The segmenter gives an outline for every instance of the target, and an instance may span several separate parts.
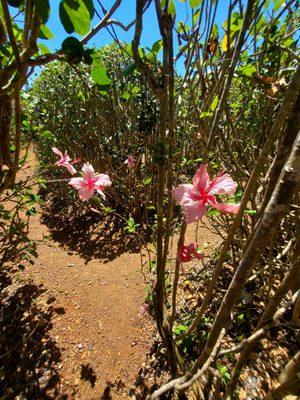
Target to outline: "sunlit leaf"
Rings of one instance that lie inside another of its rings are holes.
[[[202,0],[189,0],[190,6],[193,8],[195,8],[199,6],[202,2]]]
[[[39,38],[47,40],[50,39],[54,38],[54,34],[53,33],[46,25],[41,25],[40,27]]]
[[[210,109],[211,111],[215,111],[216,108],[218,104],[219,98],[217,94],[213,99],[212,104],[211,102]]]
[[[40,50],[41,54],[51,54],[51,50],[44,44],[42,43],[38,43],[38,47]]]
[[[71,28],[71,24],[72,24],[74,31],[81,35],[87,34],[90,29],[90,19],[91,21],[90,13],[86,5],[83,0],[62,0],[60,4],[60,18],[63,25],[65,29],[68,33],[72,33]]]
[[[91,75],[95,84],[103,86],[107,86],[109,85],[111,81],[109,77],[107,76],[107,72],[106,70],[101,64],[98,60],[94,60],[94,62],[92,68]]]

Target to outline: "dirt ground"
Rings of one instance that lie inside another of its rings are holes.
[[[5,362],[1,371],[2,379],[0,397],[6,399],[61,399],[91,400],[129,398],[129,393],[133,385],[137,386],[141,398],[147,387],[154,384],[152,378],[143,380],[140,374],[141,366],[146,364],[151,356],[151,348],[155,331],[153,322],[149,314],[141,312],[147,294],[144,276],[141,272],[141,255],[136,247],[126,246],[133,240],[124,238],[123,231],[116,234],[94,232],[88,220],[59,224],[62,219],[58,205],[57,213],[52,209],[50,214],[44,215],[41,209],[31,218],[29,236],[37,245],[37,258],[32,258],[23,271],[19,271],[16,264],[9,273],[3,272],[1,279],[3,294],[2,314],[3,318],[1,329],[3,336],[0,342]],[[34,155],[30,155],[27,168],[23,170],[23,178],[31,174],[35,165]],[[215,238],[210,238],[208,233],[202,232],[208,242],[206,248],[215,246]]]

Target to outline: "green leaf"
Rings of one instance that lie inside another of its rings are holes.
[[[80,61],[81,59],[84,55],[84,49],[82,45],[78,39],[72,36],[68,36],[63,42],[62,45],[62,49],[65,54],[68,55],[69,61]]]
[[[213,99],[212,104],[211,102],[210,109],[211,111],[215,111],[216,108],[218,104],[219,98],[217,94]]]
[[[248,64],[240,68],[241,73],[247,76],[252,76],[256,71],[256,70],[255,66],[251,64]]]
[[[89,12],[90,16],[90,19],[91,21],[94,16],[94,7],[93,0],[84,0],[85,5]]]
[[[65,30],[68,34],[72,34],[74,31],[74,27],[68,14],[65,9],[63,5],[63,2],[60,2],[59,9],[59,14],[60,20]]]
[[[143,181],[143,185],[146,186],[152,183],[152,178],[150,178],[152,177],[148,178]]]
[[[285,1],[286,0],[279,0],[275,1],[274,8],[275,13],[283,4]]]
[[[90,28],[90,23],[91,19],[89,10],[83,0],[62,0],[60,8],[60,15],[61,21],[65,29],[69,33],[73,33],[69,31],[71,28],[70,21],[73,26],[74,31],[80,35],[84,35],[89,32]],[[63,8],[66,13],[63,12]],[[66,16],[67,13],[68,19]]]
[[[109,77],[107,76],[107,72],[105,68],[102,66],[98,60],[94,60],[92,68],[91,75],[95,84],[103,86],[107,86],[109,85],[111,81]]]
[[[161,39],[157,41],[152,45],[152,51],[157,54],[161,51],[163,47],[163,43]]]
[[[52,140],[54,139],[53,135],[50,131],[46,130],[48,131],[44,131],[41,135],[42,137],[48,140]]]
[[[92,65],[96,54],[97,54],[95,50],[96,49],[85,49],[84,52],[84,62],[89,65]]]
[[[50,13],[50,7],[49,0],[34,0],[34,3],[36,12],[39,16],[44,24],[48,21]]]
[[[51,54],[51,50],[44,44],[42,43],[38,43],[38,47],[43,55],[46,54]]]
[[[52,32],[46,25],[41,25],[40,27],[39,38],[47,40],[50,39],[54,38],[54,34]]]
[[[192,8],[196,8],[197,7],[201,4],[202,0],[189,0],[190,5]]]
[[[174,0],[169,0],[168,9],[168,13],[172,15],[175,15],[176,13],[176,8]]]
[[[177,29],[179,33],[187,33],[189,31],[189,27],[184,23],[180,21],[179,23],[178,21],[178,27]]]
[[[203,112],[200,114],[200,118],[204,118],[213,116],[213,113],[209,111],[205,112]]]

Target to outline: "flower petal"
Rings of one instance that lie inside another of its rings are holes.
[[[83,173],[84,175],[84,179],[87,181],[94,179],[94,170],[93,166],[89,163],[85,163],[82,168]]]
[[[96,189],[99,194],[104,198],[102,199],[106,199],[106,197],[102,190],[100,189]]]
[[[63,158],[63,154],[60,150],[55,147],[52,147],[52,151],[56,154],[61,158]]]
[[[236,214],[238,211],[240,204],[234,204],[218,203],[218,202],[214,196],[210,196],[210,198],[208,201],[209,205],[214,208],[219,210],[220,212],[225,213],[229,213]]]
[[[194,201],[189,203],[184,204],[184,206],[185,220],[187,224],[192,223],[202,218],[205,213],[206,207],[204,202],[198,201]]]
[[[75,175],[77,172],[75,168],[68,162],[65,162],[64,165],[68,170],[69,171],[71,175]]]
[[[237,183],[231,178],[229,174],[223,174],[218,176],[211,182],[207,191],[211,194],[234,194],[236,190],[237,186]]]
[[[74,188],[78,190],[84,187],[85,184],[83,178],[79,178],[81,177],[77,178],[74,178],[70,179],[69,184],[69,185],[74,187]]]
[[[199,199],[199,195],[198,194],[194,189],[193,185],[189,184],[181,184],[176,187],[173,191],[173,197],[180,205],[184,205],[188,203],[193,202]]]
[[[96,190],[99,187],[111,186],[112,183],[108,175],[106,174],[98,174],[95,178],[98,180],[95,183]]]
[[[71,161],[70,155],[69,157],[67,150],[66,152],[65,150],[64,157],[64,161],[67,162]]]
[[[187,262],[191,261],[192,257],[191,250],[190,252],[189,246],[182,245],[179,249],[177,255],[178,258],[180,262]]]
[[[80,188],[78,191],[78,193],[80,200],[85,201],[89,200],[93,195],[94,193],[94,188],[87,189],[85,188]]]
[[[201,192],[201,189],[205,189],[206,188],[209,181],[209,176],[207,172],[207,165],[205,164],[201,164],[195,175],[193,179],[193,185],[195,189],[199,192]]]

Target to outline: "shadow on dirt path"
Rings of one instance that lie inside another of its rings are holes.
[[[55,199],[51,198],[46,201],[46,205],[43,209],[42,217],[42,221],[48,228],[53,240],[58,242],[62,247],[67,246],[69,250],[77,252],[84,260],[89,261],[93,258],[101,259],[101,261],[105,263],[113,260],[126,252],[135,253],[139,252],[142,246],[136,235],[129,235],[124,232],[124,221],[114,215],[99,215],[91,211],[74,213],[74,210],[70,211],[64,203],[63,199]],[[145,240],[149,240],[146,234],[144,234]]]
[[[0,369],[1,373],[0,380],[0,397],[6,400],[13,400],[18,398],[27,399],[53,399],[58,398],[60,379],[58,365],[61,360],[61,352],[55,340],[51,337],[49,332],[52,327],[52,318],[55,313],[63,312],[52,305],[56,298],[49,296],[45,299],[46,288],[42,285],[36,285],[32,281],[13,283],[8,272],[2,269],[0,278],[1,282],[0,342]],[[41,304],[38,300],[42,296],[45,302]]]

